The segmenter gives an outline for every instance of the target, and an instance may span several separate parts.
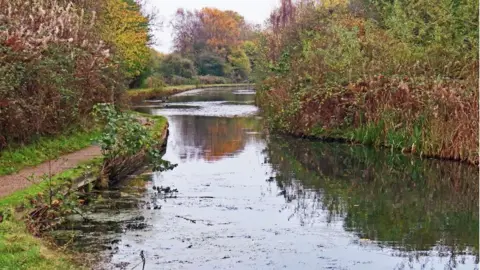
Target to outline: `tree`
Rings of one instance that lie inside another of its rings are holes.
[[[245,24],[244,18],[236,12],[230,11],[223,11],[213,8],[204,8],[199,11],[187,11],[179,9],[171,23],[175,33],[174,42],[174,46],[176,51],[184,55],[195,55],[204,50],[208,50],[218,52],[222,52],[226,57],[227,48],[238,46],[240,42],[240,26]]]
[[[206,37],[206,42],[210,49],[226,55],[226,49],[230,47],[236,47],[239,43],[240,34],[238,13],[226,12],[213,8],[203,8],[200,12],[200,19],[201,19]]]
[[[194,63],[190,59],[184,58],[180,55],[176,53],[165,56],[160,66],[160,72],[166,77],[180,76],[186,78],[191,78],[196,75]]]
[[[230,62],[232,67],[232,71],[231,76],[234,81],[239,81],[247,79],[249,74],[250,74],[251,70],[250,60],[249,59],[244,51],[240,49],[236,49],[228,56],[229,62]]]
[[[251,69],[250,61],[242,47],[243,42],[256,36],[257,28],[253,25],[246,23],[244,17],[236,12],[228,10],[224,11],[214,8],[204,8],[199,11],[186,11],[182,9],[178,10],[172,23],[173,28],[175,32],[174,42],[175,50],[183,56],[193,59],[200,75],[230,76],[235,80],[243,80],[247,78],[250,73]]]
[[[171,25],[174,31],[174,46],[175,50],[183,55],[194,55],[196,50],[198,50],[205,46],[204,35],[202,34],[203,28],[197,11],[186,11],[183,9],[178,9],[174,18],[171,22]]]
[[[104,40],[114,45],[115,48],[123,62],[128,77],[132,79],[139,75],[144,71],[148,64],[150,53],[148,46],[149,35],[148,35],[149,19],[140,12],[140,7],[136,2],[119,0],[105,0],[104,4],[103,13],[101,16],[101,26],[102,36]]]
[[[204,52],[198,57],[197,61],[198,73],[201,75],[207,75],[224,76],[226,73],[226,62],[223,58],[218,55],[211,52]]]

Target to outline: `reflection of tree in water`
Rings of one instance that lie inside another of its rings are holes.
[[[369,148],[307,141],[284,138],[274,139],[269,144],[267,154],[276,172],[277,185],[286,190],[285,196],[288,202],[290,196],[296,197],[294,213],[302,223],[314,222],[323,210],[327,213],[328,222],[342,218],[345,230],[353,232],[360,237],[375,241],[381,246],[396,248],[402,256],[418,256],[433,249],[438,256],[448,256],[450,260],[448,267],[455,267],[457,255],[474,254],[478,261],[478,168],[457,163],[415,159],[385,151],[376,151]]]
[[[257,125],[256,119],[240,118],[228,118],[216,117],[194,116],[174,116],[174,125],[178,134],[178,138],[182,143],[177,145],[180,147],[180,156],[184,159],[194,159],[201,158],[208,161],[214,161],[243,150],[246,144],[248,135],[245,132],[246,129],[255,129]]]
[[[207,125],[208,138],[206,142],[205,148],[205,159],[209,161],[217,160],[224,156],[234,153],[244,148],[245,144],[245,134],[242,130],[243,126],[241,121],[227,121],[230,119],[220,119],[212,125]]]

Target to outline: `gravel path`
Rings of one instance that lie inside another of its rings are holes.
[[[9,195],[14,192],[25,188],[41,180],[42,175],[48,174],[50,173],[54,175],[75,167],[79,164],[101,155],[101,150],[99,146],[90,146],[90,147],[62,156],[55,160],[48,161],[33,167],[26,168],[17,173],[10,175],[0,176],[0,198]],[[34,176],[32,182],[31,176]]]

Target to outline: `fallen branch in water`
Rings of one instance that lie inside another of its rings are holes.
[[[143,264],[142,270],[146,269],[145,268],[146,260],[144,255],[144,251],[142,249],[140,253],[141,261],[141,262],[136,265],[132,268],[130,269],[133,270],[141,264]]]
[[[187,218],[182,216],[176,215],[176,217],[184,219],[193,223],[196,223],[196,220]]]

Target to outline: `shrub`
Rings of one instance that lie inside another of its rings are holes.
[[[240,49],[236,49],[238,50],[233,50],[231,54],[229,54],[228,58],[229,62],[232,67],[232,70],[230,76],[234,82],[239,82],[247,80],[250,74],[251,70],[250,61],[245,52],[246,51],[244,51]]]
[[[152,167],[154,171],[162,171],[171,169],[176,166],[162,159],[162,154],[159,143],[159,138],[155,137],[156,132],[152,132],[137,119],[132,116],[132,114],[119,111],[111,104],[102,103],[95,105],[93,113],[97,122],[103,125],[103,131],[99,139],[100,144],[104,158],[104,164],[103,168],[104,172],[110,179],[115,180],[121,172],[132,165],[128,163],[138,162],[142,163],[145,158]]]
[[[227,68],[225,59],[218,55],[210,52],[204,52],[199,55],[199,57],[195,60],[199,75],[204,75],[223,76],[226,74],[226,70]]]
[[[165,56],[161,63],[159,71],[164,77],[168,78],[172,78],[175,76],[182,77],[190,79],[195,76],[196,72],[194,64],[190,59],[184,58],[178,54],[170,54]]]
[[[148,77],[145,81],[146,87],[158,90],[163,89],[166,85],[163,78],[161,74],[155,73]]]
[[[70,125],[81,123],[92,109],[93,104],[100,102],[121,100],[122,80],[115,58],[110,52],[108,45],[100,39],[96,30],[96,18],[94,10],[65,1],[0,1],[0,57],[2,64],[0,68],[0,149],[11,143],[22,143],[30,141],[34,136],[57,134]]]
[[[194,84],[194,79],[189,79],[184,77],[173,75],[173,76],[165,78],[166,81],[168,85],[181,85]]]

